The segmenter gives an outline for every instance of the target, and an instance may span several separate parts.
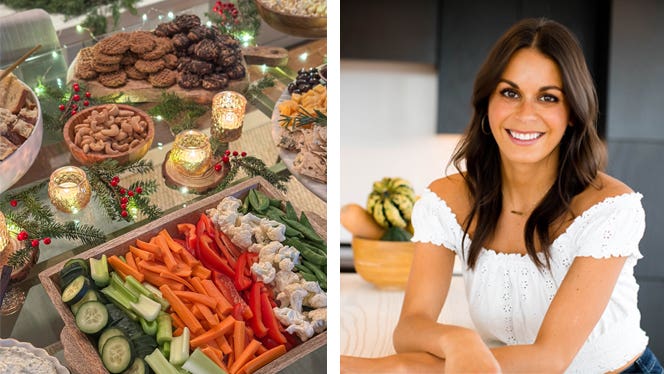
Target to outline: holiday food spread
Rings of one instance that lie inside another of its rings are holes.
[[[291,82],[276,104],[272,117],[274,123],[273,136],[277,145],[282,149],[281,155],[288,168],[295,176],[304,177],[299,180],[319,196],[324,196],[326,188],[327,174],[327,87],[322,83],[319,68],[312,68],[308,70],[300,70],[295,81]]]
[[[178,15],[173,21],[159,24],[154,31],[138,31],[117,33],[103,39],[92,47],[85,48],[80,51],[73,66],[74,75],[69,78],[86,80],[90,90],[94,96],[101,96],[120,91],[138,100],[153,101],[159,97],[161,90],[166,89],[203,102],[210,102],[213,93],[227,89],[243,89],[247,84],[247,73],[239,42],[233,36],[224,34],[215,26],[203,26],[199,17],[192,14]]]
[[[65,323],[61,336],[64,346],[65,358],[74,372],[83,373],[108,371],[118,373],[148,366],[157,372],[208,367],[206,372],[255,373],[277,372],[299,357],[326,343],[326,250],[324,236],[324,219],[299,212],[262,178],[253,179],[200,201],[44,271],[38,277]]]

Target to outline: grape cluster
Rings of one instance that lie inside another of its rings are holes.
[[[321,83],[318,68],[313,67],[308,70],[303,68],[299,70],[296,80],[288,84],[288,92],[291,94],[295,93],[302,94],[308,91],[315,86]]]

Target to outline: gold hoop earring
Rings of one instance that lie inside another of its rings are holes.
[[[482,118],[481,123],[481,130],[483,134],[487,135],[491,135],[493,134],[489,131],[491,130],[487,131],[485,129],[485,121],[487,117],[487,115],[486,115]]]

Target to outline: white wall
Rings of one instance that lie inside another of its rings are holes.
[[[340,143],[341,167],[340,204],[355,203],[365,206],[367,197],[371,190],[373,182],[385,177],[401,177],[410,181],[419,195],[432,180],[444,175],[450,157],[458,140],[458,135],[436,135],[437,91],[437,74],[434,66],[417,64],[341,60],[341,130]],[[341,242],[350,242],[350,233],[341,228]]]

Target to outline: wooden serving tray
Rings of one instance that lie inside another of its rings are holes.
[[[86,251],[75,257],[86,260],[92,257],[99,258],[102,254],[111,255],[122,255],[126,253],[130,244],[133,245],[137,239],[148,240],[163,229],[173,233],[177,232],[176,224],[186,222],[196,222],[203,211],[217,206],[222,199],[228,196],[233,196],[241,199],[245,197],[251,189],[256,189],[270,197],[284,200],[285,196],[261,177],[254,177],[244,182],[194,203],[180,210],[174,212],[103,244]],[[68,306],[61,301],[61,290],[59,286],[59,273],[67,260],[63,261],[43,271],[39,275],[40,281],[63,321],[65,326],[61,332],[60,336],[64,349],[64,356],[70,370],[75,374],[107,373],[96,350],[96,344],[76,327],[74,317]],[[302,357],[326,344],[327,333],[326,331],[301,344],[262,368],[255,373],[274,373],[285,368]],[[312,225],[322,238],[326,238],[326,220],[312,213],[306,213]]]

